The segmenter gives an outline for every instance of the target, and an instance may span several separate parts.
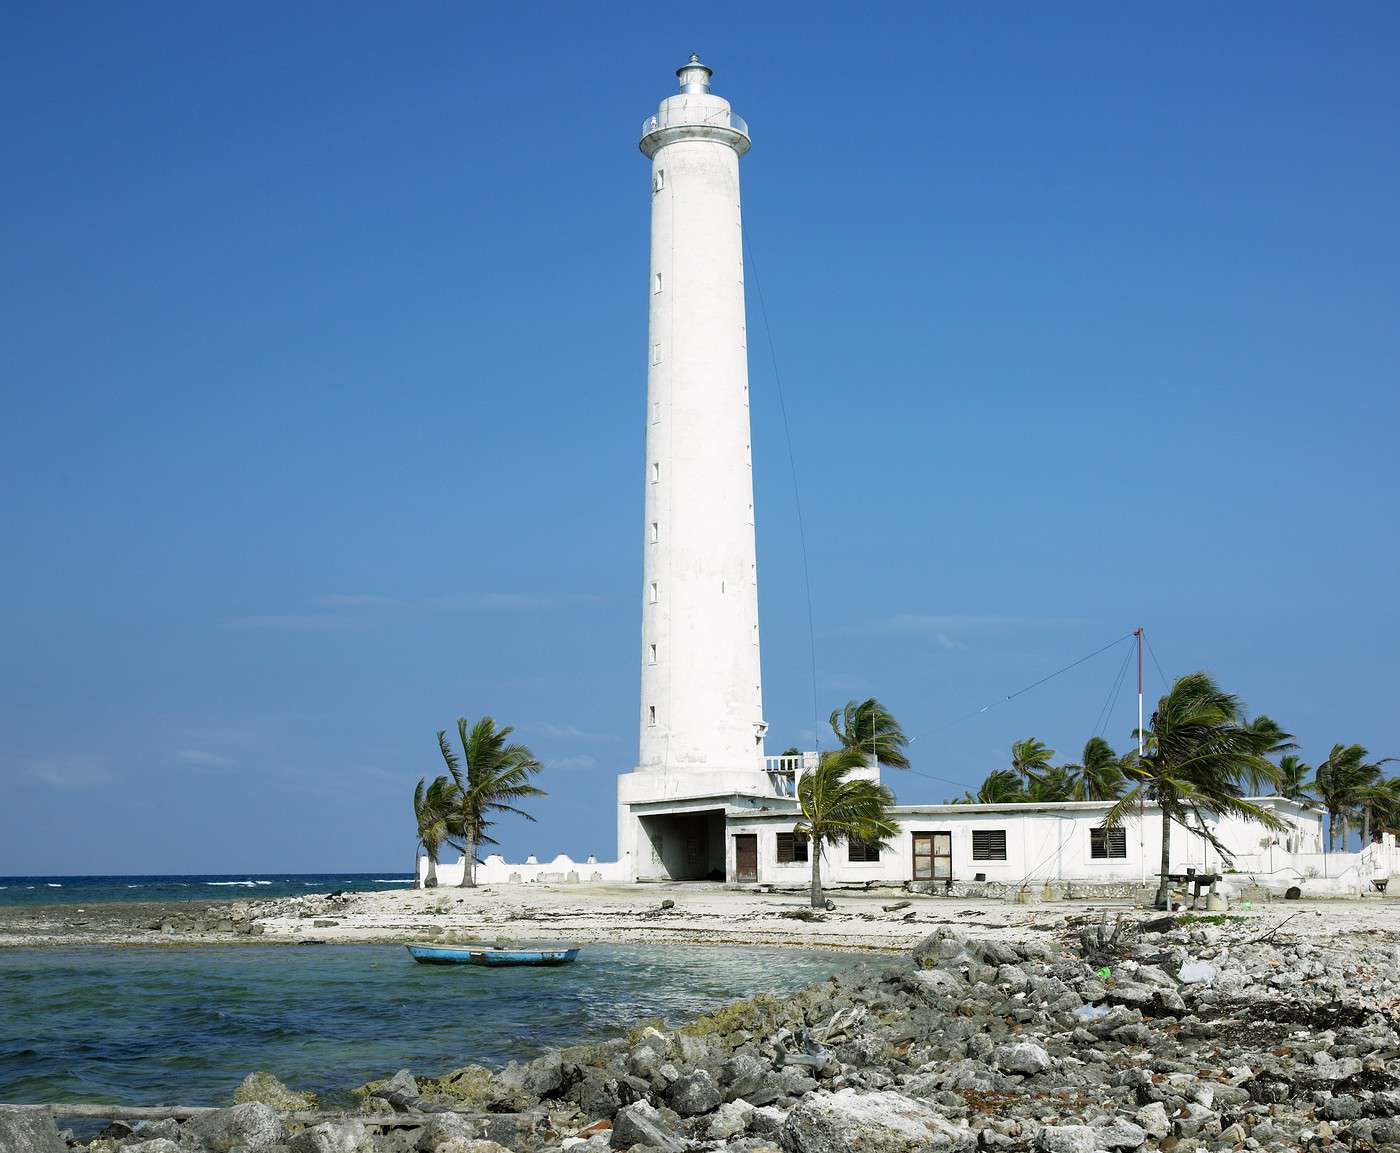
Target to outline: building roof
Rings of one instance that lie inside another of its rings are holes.
[[[902,805],[892,806],[894,816],[936,815],[945,816],[986,814],[1013,815],[1107,812],[1115,802],[1108,801],[1032,802],[1032,801],[988,804],[977,803]],[[1324,810],[1313,805],[1278,796],[1271,796],[1243,798],[1261,807],[1290,809],[1297,813],[1321,814]],[[732,809],[733,816],[769,818],[791,817],[792,808]],[[1149,800],[1143,806],[1145,810],[1157,811],[1157,805]]]

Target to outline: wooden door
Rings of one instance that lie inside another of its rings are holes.
[[[913,879],[918,880],[952,880],[951,832],[946,832],[913,833]]]
[[[757,834],[739,834],[734,836],[736,870],[735,879],[740,882],[756,882],[758,878]]]

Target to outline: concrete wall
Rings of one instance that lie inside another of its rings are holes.
[[[1236,861],[1241,883],[1256,885],[1270,892],[1281,893],[1296,885],[1306,895],[1357,894],[1375,891],[1375,881],[1388,882],[1391,877],[1400,875],[1400,849],[1393,834],[1385,833],[1379,841],[1357,852],[1310,852],[1287,854],[1274,847],[1260,853],[1240,856]]]

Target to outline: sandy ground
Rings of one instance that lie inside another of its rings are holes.
[[[699,942],[904,950],[939,925],[958,925],[974,936],[1013,938],[1061,929],[1070,921],[1122,912],[1146,915],[1125,901],[1064,901],[1019,905],[991,899],[955,899],[907,894],[897,890],[831,893],[837,910],[810,915],[805,892],[764,892],[713,885],[676,883],[667,885],[512,886],[299,897],[269,901],[136,903],[75,909],[71,906],[0,910],[0,945],[12,946],[450,941]],[[1236,924],[1255,922],[1262,934],[1287,919],[1287,936],[1378,935],[1400,940],[1400,910],[1395,899],[1366,900],[1277,902],[1229,912]]]

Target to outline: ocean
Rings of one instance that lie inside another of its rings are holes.
[[[378,891],[409,886],[414,878],[408,873],[385,871],[373,873],[151,875],[147,876],[0,876],[0,906],[75,904],[140,901],[231,900],[252,897],[280,897],[337,891]]]
[[[136,1104],[228,1104],[237,1085],[252,1069],[268,1070],[296,1089],[315,1089],[328,1104],[347,1103],[352,1087],[407,1067],[419,1074],[437,1074],[474,1062],[491,1066],[536,1055],[549,1046],[605,1038],[654,1016],[676,1022],[728,1001],[761,992],[788,993],[870,960],[869,955],[818,950],[682,945],[588,945],[575,964],[557,968],[496,969],[417,965],[402,946],[366,945],[279,946],[31,949],[0,950],[0,1100],[11,1102],[82,1101]]]

